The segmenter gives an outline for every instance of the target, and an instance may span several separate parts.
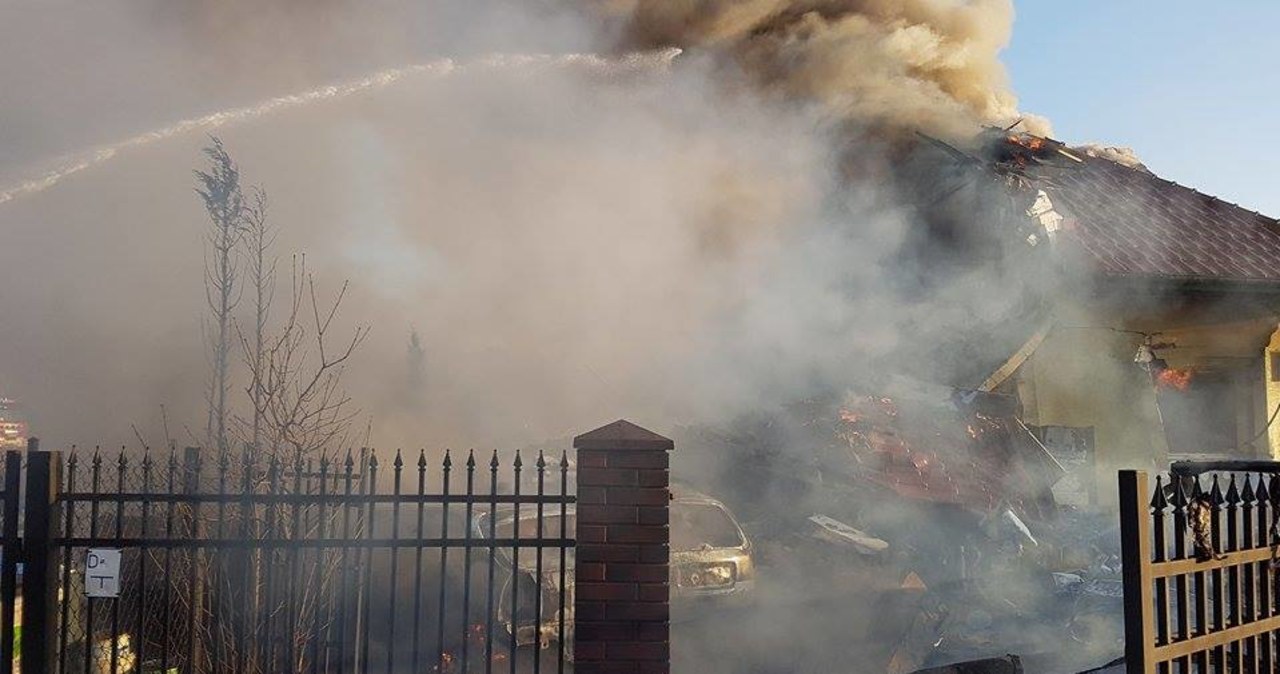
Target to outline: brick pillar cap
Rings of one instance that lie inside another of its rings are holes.
[[[574,449],[603,450],[674,450],[674,444],[672,440],[624,420],[619,420],[574,438],[573,445]]]

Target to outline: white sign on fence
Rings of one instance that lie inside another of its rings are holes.
[[[120,582],[121,551],[116,549],[92,548],[87,550],[85,569],[85,592],[87,597],[112,598],[119,596]]]

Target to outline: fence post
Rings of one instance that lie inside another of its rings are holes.
[[[621,673],[638,674],[666,674],[670,673],[669,524],[669,451],[675,447],[672,441],[622,419],[573,439],[577,455],[577,542],[574,579],[575,671],[579,674]]]
[[[20,560],[19,507],[22,461],[22,453],[16,450],[5,451],[5,464],[3,510],[3,554],[0,558],[0,674],[11,674],[13,670],[15,641],[14,632],[16,614],[17,584],[16,568]]]
[[[1125,638],[1125,661],[1127,674],[1155,674],[1154,652],[1155,645],[1153,606],[1151,517],[1148,507],[1150,493],[1147,472],[1123,469],[1119,474],[1119,493]]]
[[[57,612],[57,555],[53,554],[50,540],[54,533],[53,509],[58,497],[62,479],[62,456],[60,452],[38,452],[38,442],[33,439],[28,446],[25,500],[23,603],[23,617],[21,671],[25,674],[44,674],[51,670],[57,631],[54,618]]]

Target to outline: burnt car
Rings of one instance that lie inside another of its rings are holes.
[[[681,608],[690,606],[705,607],[718,605],[720,599],[741,598],[750,594],[755,584],[755,559],[752,543],[732,513],[722,502],[697,492],[676,490],[674,494],[670,512],[671,562],[671,581],[673,601]]]
[[[727,601],[740,601],[750,595],[755,583],[755,561],[752,543],[730,510],[722,502],[697,492],[674,490],[670,511],[672,601],[678,611],[685,608],[712,609]],[[564,582],[563,634],[566,641],[573,640],[574,550],[565,550],[563,557],[565,568],[561,570],[562,554],[557,548],[543,551],[540,567],[536,550],[522,548],[514,565],[512,549],[499,549],[496,558],[499,579],[497,618],[509,638],[514,638],[518,646],[547,646],[559,640],[561,633],[561,587]],[[512,539],[516,533],[516,518],[512,508],[500,506],[492,523],[488,511],[472,518],[472,536],[480,538]],[[543,513],[542,537],[559,538],[562,526],[571,535],[576,529],[576,508],[567,507],[563,521],[558,507]],[[532,540],[538,536],[536,510],[526,507],[519,512],[519,538]],[[512,565],[519,567],[515,576],[518,607],[512,620]]]

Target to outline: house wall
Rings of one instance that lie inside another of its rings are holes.
[[[1280,329],[1276,329],[1271,335],[1264,353],[1264,388],[1263,423],[1267,424],[1280,407]],[[1268,450],[1271,458],[1280,459],[1280,417],[1267,426]]]
[[[1194,311],[1184,308],[1170,313],[1139,316],[1127,311],[1082,304],[1066,304],[1059,309],[1055,326],[1032,356],[1019,370],[1011,385],[1017,388],[1027,423],[1038,426],[1094,427],[1097,491],[1103,504],[1115,499],[1114,472],[1124,468],[1158,470],[1168,466],[1169,442],[1161,415],[1170,412],[1156,406],[1156,393],[1148,374],[1133,359],[1146,333],[1160,332],[1154,340],[1178,345],[1158,352],[1172,367],[1211,371],[1230,377],[1235,408],[1236,436],[1242,443],[1258,435],[1271,440],[1237,452],[1246,456],[1270,456],[1280,444],[1280,428],[1266,428],[1266,418],[1280,401],[1280,381],[1271,382],[1270,359],[1262,357],[1266,347],[1280,352],[1280,333],[1273,318],[1200,322]]]

